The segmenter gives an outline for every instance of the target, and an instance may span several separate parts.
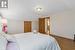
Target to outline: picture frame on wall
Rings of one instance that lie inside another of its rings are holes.
[[[0,8],[8,8],[8,0],[0,0]]]

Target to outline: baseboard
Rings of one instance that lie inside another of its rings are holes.
[[[51,34],[49,35],[61,38],[64,38],[65,39],[74,41],[75,40],[68,38],[57,35]]]

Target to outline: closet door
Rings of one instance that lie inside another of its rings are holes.
[[[49,35],[50,33],[50,17],[46,17],[45,20],[45,33]]]
[[[32,22],[30,21],[24,21],[24,32],[31,32],[32,27],[30,26],[32,26]]]
[[[45,18],[39,18],[39,32],[45,34]]]

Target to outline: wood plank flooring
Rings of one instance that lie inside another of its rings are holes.
[[[72,40],[60,37],[51,35],[52,36],[57,40],[61,48],[61,50],[75,50],[75,42]]]

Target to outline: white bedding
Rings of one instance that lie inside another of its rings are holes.
[[[0,33],[0,50],[6,50],[7,43],[7,39],[3,36],[1,32]]]
[[[13,42],[9,42],[11,43],[8,43],[7,48],[6,50],[19,50],[19,46],[18,48],[17,43]]]
[[[35,34],[34,35],[31,31],[30,33],[26,33],[18,34],[14,35],[16,42],[17,43],[13,43],[17,45],[14,47],[16,49],[13,49],[14,50],[61,50],[57,42],[53,37],[47,35],[39,34],[41,33]],[[13,46],[11,47],[12,48],[13,48]],[[9,46],[10,46],[10,45],[9,44]],[[17,46],[19,47],[16,47]],[[9,50],[9,47],[8,49]],[[17,48],[18,48],[19,49],[17,49]],[[11,50],[12,50],[12,49],[10,49]]]

